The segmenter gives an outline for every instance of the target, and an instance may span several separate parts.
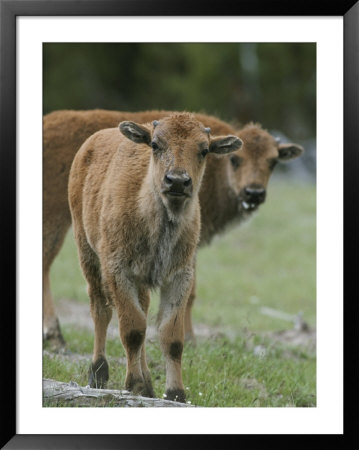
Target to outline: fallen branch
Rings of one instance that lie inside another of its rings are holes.
[[[43,379],[43,400],[44,406],[63,406],[86,407],[92,407],[96,406],[101,407],[189,407],[193,405],[171,401],[163,399],[142,397],[143,396],[136,396],[125,390],[96,389],[88,387],[82,387],[74,382],[66,383],[48,379]]]

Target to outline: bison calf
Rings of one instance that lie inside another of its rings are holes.
[[[149,370],[146,362],[145,345],[146,321],[151,289],[159,287],[161,296],[158,320],[160,345],[166,361],[166,393],[168,399],[185,401],[181,370],[181,361],[184,337],[184,314],[186,303],[193,281],[193,265],[200,232],[200,211],[198,195],[207,153],[225,154],[238,149],[243,144],[237,136],[211,138],[208,129],[188,113],[177,113],[150,124],[140,125],[133,122],[120,122],[120,129],[107,129],[94,134],[82,145],[73,162],[69,180],[69,202],[82,270],[87,280],[95,331],[93,358],[89,374],[89,385],[104,387],[109,377],[105,351],[106,332],[114,306],[118,315],[121,340],[127,355],[126,388],[137,394],[154,396]]]

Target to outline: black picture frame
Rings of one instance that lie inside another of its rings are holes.
[[[350,281],[355,280],[357,264],[348,264],[356,247],[358,224],[355,211],[354,178],[359,168],[358,160],[359,122],[359,2],[352,0],[343,0],[339,2],[310,1],[292,2],[270,0],[205,2],[179,0],[86,0],[0,0],[0,74],[1,78],[0,95],[0,182],[3,213],[1,246],[3,258],[2,280],[3,292],[3,316],[1,334],[3,346],[2,385],[2,404],[1,448],[14,449],[84,448],[88,449],[107,448],[143,449],[147,448],[168,449],[202,446],[206,439],[205,445],[221,447],[239,443],[243,446],[275,440],[276,449],[288,438],[295,436],[262,435],[118,435],[17,435],[16,430],[16,264],[17,245],[16,174],[16,17],[23,16],[213,16],[343,16],[344,22],[344,235],[348,238],[344,239],[344,295],[351,292]],[[355,293],[351,301],[345,302],[346,333],[351,333],[354,328],[356,298]],[[354,428],[355,414],[346,417],[344,435],[330,435],[331,440],[342,447],[347,440],[343,440]],[[356,362],[347,345],[344,352],[345,360],[345,374],[356,373],[351,366]],[[298,435],[294,438],[302,445],[313,443],[319,436]],[[350,402],[346,388],[344,400],[347,407]],[[352,334],[349,339],[355,340]]]

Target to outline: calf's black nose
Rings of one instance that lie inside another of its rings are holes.
[[[258,203],[256,204],[262,203],[265,199],[266,192],[264,188],[262,187],[253,187],[249,186],[244,189],[245,196],[245,200],[251,203]]]
[[[172,189],[182,189],[191,185],[192,181],[190,177],[187,173],[181,173],[169,172],[165,175],[164,180],[165,184]]]

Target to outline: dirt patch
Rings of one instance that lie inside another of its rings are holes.
[[[93,331],[94,330],[92,318],[90,312],[90,308],[88,304],[65,299],[61,299],[56,306],[59,319],[61,324],[71,325],[80,328]],[[203,324],[194,324],[194,331],[197,338],[201,339],[205,339],[227,335],[221,329]],[[114,313],[108,328],[108,332],[107,336],[111,339],[119,337],[118,324],[118,319]],[[155,340],[157,336],[157,331],[154,323],[150,323],[147,327],[146,334],[147,340]],[[228,332],[228,336],[233,334]]]
[[[316,330],[306,326],[297,328],[295,327],[280,331],[263,333],[261,336],[269,339],[275,344],[281,344],[296,347],[300,347],[307,351],[315,353],[316,347]],[[89,304],[72,301],[67,299],[61,299],[57,305],[57,310],[59,318],[61,324],[66,324],[93,331],[93,322],[90,313]],[[195,323],[194,328],[196,338],[200,340],[221,337],[226,337],[232,340],[241,335],[250,341],[250,337],[243,330],[235,331],[235,330],[212,327],[202,323]],[[116,315],[114,313],[108,329],[108,338],[113,339],[119,337],[118,322]],[[157,340],[157,331],[154,323],[149,323],[146,333],[147,340]],[[261,355],[260,348],[256,349],[259,356]],[[254,334],[248,333],[252,336]]]
[[[312,353],[316,352],[316,330],[312,329],[302,330],[291,329],[270,333],[266,334],[273,342],[296,347],[302,347],[306,350]]]

